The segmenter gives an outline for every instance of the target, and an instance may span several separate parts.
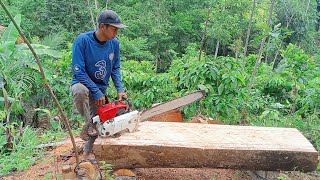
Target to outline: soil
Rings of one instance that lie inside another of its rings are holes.
[[[100,171],[104,174],[105,172],[117,174],[119,177],[136,175],[134,176],[139,180],[245,180],[258,179],[252,175],[252,172],[242,170],[222,169],[198,168],[140,168],[128,170],[106,170],[100,162],[100,168],[96,164],[96,169],[101,169]],[[4,180],[19,180],[21,179],[26,180],[49,179],[62,179],[62,167],[65,165],[70,165],[74,167],[76,163],[71,142],[68,137],[63,143],[59,143],[59,145],[46,147],[45,156],[37,161],[33,166],[21,172],[16,172],[0,178]],[[294,180],[298,179],[307,180],[320,180],[320,174],[316,172],[308,173],[307,174],[299,172],[282,172],[275,178],[270,179],[277,179]],[[199,117],[191,119],[191,122],[198,123],[217,123],[215,120]],[[81,150],[84,143],[77,135],[75,138],[78,149]]]

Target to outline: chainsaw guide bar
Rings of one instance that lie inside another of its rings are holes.
[[[191,103],[199,100],[205,96],[205,92],[203,90],[199,90],[184,96],[162,103],[141,112],[141,122],[146,121],[147,119],[163,113],[168,111],[176,109],[182,107]]]

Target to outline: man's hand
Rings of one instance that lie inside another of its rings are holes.
[[[105,96],[103,96],[97,100],[96,99],[96,103],[97,107],[104,105],[106,102]]]
[[[124,100],[121,98],[123,97],[127,98],[127,94],[124,92],[118,92],[118,100],[120,101]]]

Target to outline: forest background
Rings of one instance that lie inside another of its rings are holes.
[[[135,109],[141,110],[149,107],[154,103],[165,101],[199,89],[206,90],[206,96],[202,101],[183,108],[184,119],[188,120],[192,117],[200,114],[230,124],[297,128],[306,136],[318,151],[320,150],[320,82],[319,20],[320,1],[302,0],[226,0],[222,1],[190,0],[119,0],[115,1],[93,0],[82,1],[76,0],[4,0],[7,6],[40,56],[49,83],[70,120],[76,134],[84,121],[74,110],[70,88],[70,82],[72,78],[71,65],[71,49],[73,41],[79,33],[96,29],[95,16],[103,9],[113,9],[120,15],[122,20],[129,28],[121,29],[118,38],[121,44],[121,54],[123,82],[129,96],[132,100]],[[44,154],[42,150],[35,147],[41,143],[57,141],[66,136],[64,123],[59,119],[59,112],[43,84],[39,69],[33,56],[21,39],[4,11],[0,10],[0,144],[0,174],[23,170],[31,165]],[[112,84],[108,90],[109,99],[117,95]]]

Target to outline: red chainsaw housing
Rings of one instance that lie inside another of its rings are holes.
[[[97,108],[97,113],[100,119],[100,121],[104,123],[104,122],[109,120],[115,117],[117,117],[116,116],[118,109],[123,108],[127,108],[127,104],[124,103],[120,101],[115,101],[117,102],[112,102],[101,106]]]

